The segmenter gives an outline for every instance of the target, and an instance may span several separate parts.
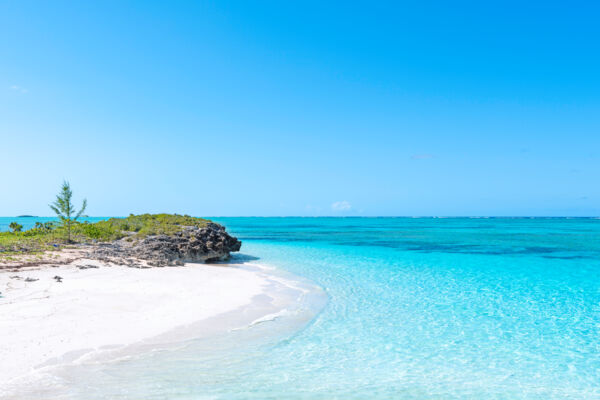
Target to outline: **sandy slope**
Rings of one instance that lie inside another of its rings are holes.
[[[0,386],[50,363],[76,358],[92,350],[132,343],[161,334],[177,327],[198,321],[245,306],[266,290],[270,282],[264,275],[234,266],[191,264],[181,267],[139,269],[120,266],[80,269],[76,265],[100,265],[92,260],[79,260],[72,264],[56,267],[44,266],[12,272],[4,270],[0,272]],[[57,275],[63,278],[61,283],[53,279]],[[26,278],[38,279],[27,283]]]

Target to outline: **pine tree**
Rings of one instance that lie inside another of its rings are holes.
[[[67,228],[67,241],[71,243],[71,225],[79,219],[85,210],[87,205],[87,200],[84,198],[81,209],[76,213],[71,201],[72,197],[72,192],[68,182],[64,180],[61,190],[58,195],[55,202],[49,205],[51,209],[55,212],[60,219],[61,225]]]

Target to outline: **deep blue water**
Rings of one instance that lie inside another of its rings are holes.
[[[259,258],[256,262],[271,265],[312,280],[327,291],[329,302],[312,323],[298,332],[250,346],[238,342],[233,351],[218,352],[209,357],[190,346],[164,355],[94,369],[94,374],[74,394],[106,393],[110,386],[110,398],[179,399],[383,399],[600,399],[600,220],[593,219],[273,218],[214,218],[243,241],[242,254]]]

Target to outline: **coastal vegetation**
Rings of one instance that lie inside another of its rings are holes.
[[[23,227],[23,226],[19,224],[16,222],[11,222],[9,226],[9,229],[13,232],[21,232]]]
[[[88,202],[84,200],[78,212],[73,205],[71,187],[65,180],[55,202],[49,206],[59,217],[55,222],[36,222],[32,229],[24,230],[21,224],[13,222],[9,225],[10,231],[0,232],[0,261],[14,261],[14,256],[23,255],[35,255],[51,250],[59,250],[66,248],[85,253],[87,257],[109,262],[139,266],[143,264],[149,266],[181,265],[186,262],[206,262],[226,259],[231,251],[239,251],[241,242],[227,234],[224,227],[206,219],[176,214],[154,214],[130,215],[124,218],[112,218],[92,223],[81,220]],[[132,259],[145,260],[142,264]]]
[[[166,214],[153,214],[131,215],[125,218],[113,218],[93,224],[83,224],[83,228],[84,234],[91,238],[101,240],[112,240],[119,239],[127,235],[137,238],[142,238],[153,235],[161,235],[159,234],[171,235],[182,230],[182,227],[191,227],[202,228],[207,226],[210,221],[206,219],[188,216],[189,215]]]
[[[94,223],[73,221],[69,224],[59,223],[43,223],[37,222],[33,228],[23,231],[19,229],[8,232],[0,232],[0,253],[29,252],[36,252],[53,249],[65,245],[83,243],[106,242],[117,240],[126,237],[133,239],[140,239],[154,235],[171,235],[187,227],[205,228],[210,221],[206,219],[174,214],[149,214],[133,215],[123,218],[112,218]]]

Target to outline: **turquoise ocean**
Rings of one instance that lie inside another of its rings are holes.
[[[271,266],[311,281],[324,289],[328,300],[308,324],[300,324],[293,329],[281,329],[286,317],[247,329],[244,334],[233,332],[215,340],[209,345],[192,341],[173,348],[110,363],[79,367],[62,399],[594,399],[600,399],[600,219],[521,218],[248,218],[213,218],[244,242],[238,260]],[[0,218],[1,229],[15,218]]]

